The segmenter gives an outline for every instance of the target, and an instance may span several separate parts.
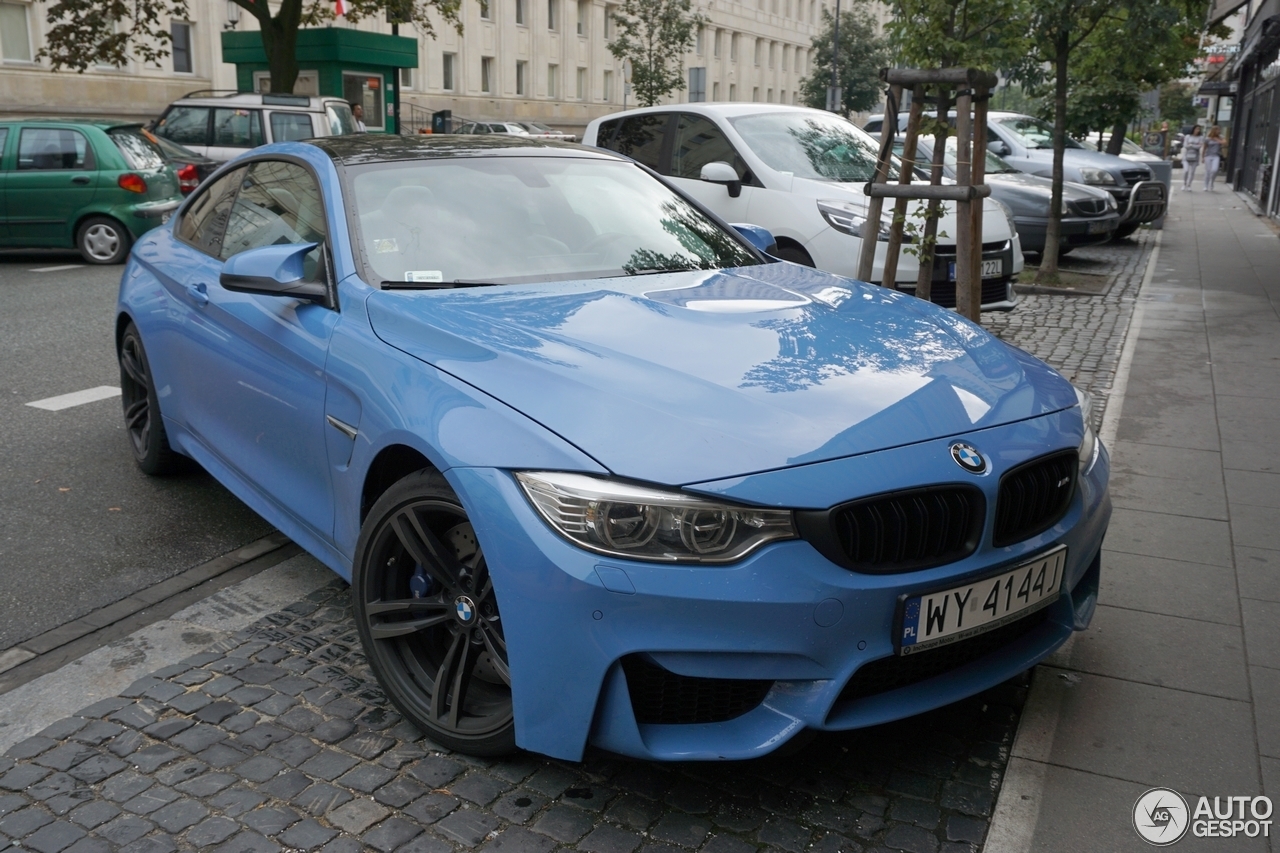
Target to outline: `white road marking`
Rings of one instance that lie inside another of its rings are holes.
[[[121,388],[112,386],[99,386],[93,388],[27,403],[28,406],[50,411],[57,411],[88,403],[120,396]]]
[[[68,265],[62,265],[40,268],[34,268],[28,271],[39,273],[54,272],[82,268],[84,264],[70,264]]]

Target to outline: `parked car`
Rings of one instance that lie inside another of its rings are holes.
[[[156,135],[150,131],[141,128],[141,134],[157,146],[162,157],[175,168],[181,192],[185,195],[192,191],[221,164],[217,161],[194,152],[164,137]]]
[[[1118,157],[1136,162],[1163,162],[1163,158],[1147,151],[1130,139],[1124,137]],[[1077,140],[1091,150],[1106,152],[1109,142],[1110,135],[1097,132],[1093,132]],[[1171,155],[1175,145],[1171,140]]]
[[[504,134],[522,136],[530,135],[529,131],[517,122],[468,122],[457,129],[454,133],[469,135],[496,134]]]
[[[1024,252],[1038,254],[1043,252],[1048,223],[1051,216],[1052,180],[1016,170],[1001,158],[987,151],[985,162],[985,181],[991,188],[991,196],[1010,210]],[[1059,253],[1066,254],[1075,248],[1108,242],[1117,227],[1119,215],[1114,197],[1107,192],[1072,182],[1063,182]],[[946,177],[955,180],[957,139],[949,136],[946,146],[943,171]],[[933,154],[933,137],[917,139],[917,162],[922,168],[931,162]],[[895,143],[895,151],[901,155],[904,139],[900,136]]]
[[[278,94],[194,92],[171,104],[151,129],[154,133],[219,162],[233,159],[251,148],[274,142],[356,133],[357,128],[349,103],[339,98]]]
[[[172,224],[139,240],[121,284],[115,326],[128,445],[143,472],[171,471],[186,455],[351,585],[354,620],[371,668],[400,712],[443,747],[481,756],[525,749],[576,762],[588,746],[651,760],[723,760],[765,755],[806,729],[847,730],[910,716],[983,691],[1037,664],[1092,619],[1110,509],[1108,456],[1090,429],[1089,399],[1050,367],[951,312],[892,291],[764,256],[772,236],[755,226],[731,227],[630,159],[597,149],[514,136],[483,140],[372,135],[269,145],[225,166],[190,197]]]
[[[531,135],[539,138],[552,139],[569,142],[575,142],[577,139],[576,135],[556,130],[543,123],[527,121],[516,122]]]
[[[0,121],[0,188],[4,201],[0,245],[11,247],[76,248],[87,262],[97,264],[123,263],[133,241],[150,229],[166,221],[182,200],[176,175],[136,124],[101,121],[35,119],[18,121]]]
[[[863,186],[873,175],[879,147],[869,136],[841,117],[809,108],[757,103],[692,103],[614,113],[588,123],[583,142],[622,153],[650,167],[723,218],[732,221],[751,221],[769,230],[778,240],[778,257],[845,276],[856,276],[867,207]],[[1000,206],[989,200],[984,203],[982,307],[986,310],[1012,308],[1017,303],[1012,284],[1024,262],[1015,232]],[[951,308],[955,305],[954,265],[956,225],[952,205],[944,205],[932,275],[932,301]],[[915,255],[906,249],[900,253],[896,282],[898,288],[914,293],[918,267]],[[887,204],[879,228],[872,282],[882,281],[892,204]]]
[[[1066,180],[1104,189],[1115,197],[1121,213],[1121,219],[1115,233],[1116,239],[1130,236],[1144,223],[1154,221],[1164,214],[1167,204],[1167,193],[1163,184],[1155,179],[1149,167],[1088,148],[1068,137],[1065,141],[1064,176]],[[1015,168],[1026,173],[1051,177],[1053,156],[1052,127],[1038,118],[1011,112],[993,111],[988,114],[988,148]],[[868,132],[878,134],[883,124],[883,116],[875,115],[863,126]],[[899,115],[899,128],[905,127],[907,114]]]

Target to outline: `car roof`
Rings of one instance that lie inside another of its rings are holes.
[[[597,121],[614,119],[620,117],[653,113],[685,112],[712,116],[737,117],[745,115],[764,114],[783,112],[835,114],[802,106],[785,104],[750,102],[693,102],[634,109],[610,114]]]
[[[143,121],[134,119],[84,118],[76,117],[33,117],[17,119],[0,119],[0,123],[8,125],[27,124],[58,124],[95,127],[106,131],[125,128],[139,128],[143,127]]]
[[[354,134],[319,138],[306,143],[322,150],[334,160],[345,165],[359,165],[371,163],[419,159],[436,159],[483,156],[538,156],[580,157],[625,161],[629,159],[601,149],[539,137],[506,135],[489,136],[455,135],[435,135],[399,136],[392,134]]]
[[[335,96],[324,97],[281,94],[270,94],[234,92],[222,93],[210,90],[191,92],[171,104],[177,104],[215,107],[220,106],[244,106],[265,107],[283,110],[322,111],[326,102],[343,100]]]

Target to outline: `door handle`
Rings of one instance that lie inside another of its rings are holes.
[[[88,176],[76,176],[71,179],[72,184],[85,185],[90,184],[91,180]]]
[[[203,283],[199,283],[186,286],[191,297],[196,303],[202,307],[208,304],[209,298],[207,291],[207,286]]]

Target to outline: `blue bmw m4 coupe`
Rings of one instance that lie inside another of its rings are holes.
[[[369,662],[394,704],[436,742],[468,754],[494,755],[521,748],[575,761],[587,746],[659,760],[736,759],[764,755],[806,730],[847,730],[909,716],[973,695],[1035,665],[1091,620],[1099,587],[1100,549],[1109,519],[1108,458],[1089,425],[1089,398],[1040,361],[929,302],[771,258],[767,231],[723,222],[640,165],[607,151],[518,137],[396,138],[367,135],[268,145],[224,166],[185,202],[170,224],[138,239],[122,278],[116,327],[127,432],[139,467],[149,475],[171,472],[193,461],[351,584],[354,614]]]

